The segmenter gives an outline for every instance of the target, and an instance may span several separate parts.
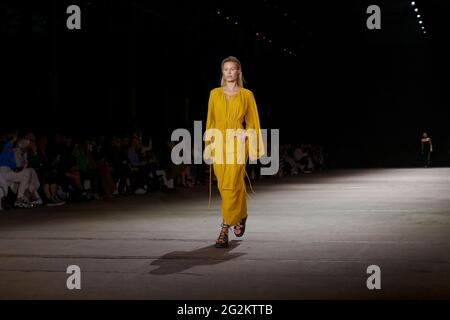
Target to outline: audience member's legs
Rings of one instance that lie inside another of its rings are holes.
[[[72,170],[68,172],[67,171],[66,176],[73,185],[75,187],[80,190],[83,190],[82,182],[80,172],[77,170]]]
[[[103,194],[104,196],[108,197],[112,196],[112,195],[115,190],[115,186],[112,174],[112,170],[110,166],[106,163],[104,162],[100,162],[98,168],[101,178]]]
[[[289,163],[290,169],[290,174],[296,174],[297,172],[297,164],[293,158],[288,156],[285,159],[285,161],[288,165]]]
[[[118,188],[118,190],[119,194],[123,194],[125,192],[128,185],[129,184],[131,184],[131,172],[128,166],[124,165],[123,165],[118,168],[119,183]]]
[[[28,173],[29,178],[27,191],[29,195],[28,198],[33,202],[37,202],[41,204],[42,204],[42,201],[38,193],[38,190],[40,186],[40,182],[38,176],[36,172],[33,168],[25,168],[21,171],[29,172]]]
[[[0,170],[2,173],[4,180],[9,187],[14,184],[18,184],[17,195],[17,199],[16,204],[24,204],[27,200],[25,194],[29,187],[30,175],[30,171],[24,170],[17,172],[12,171],[9,167],[1,167]]]
[[[7,195],[8,189],[8,185],[4,177],[3,178],[3,173],[0,173],[0,210],[3,209],[3,201],[2,201]]]

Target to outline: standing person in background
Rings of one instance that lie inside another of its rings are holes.
[[[422,135],[421,144],[421,150],[423,165],[426,168],[430,166],[431,164],[431,153],[433,152],[433,148],[431,139],[425,131]]]

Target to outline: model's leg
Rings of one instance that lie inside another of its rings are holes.
[[[222,201],[221,208],[223,219],[225,223],[232,226],[237,224],[247,216],[246,194],[245,183],[245,174],[244,165],[226,165],[225,171],[222,184],[220,190]]]

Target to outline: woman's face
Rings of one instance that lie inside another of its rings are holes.
[[[240,71],[237,64],[234,62],[226,62],[223,67],[223,71],[222,69],[224,79],[228,82],[236,82],[240,73]]]

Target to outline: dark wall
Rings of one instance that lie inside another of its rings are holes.
[[[41,1],[29,2],[12,1],[1,5],[2,24],[1,33],[6,55],[5,76],[7,83],[1,102],[3,126],[52,132],[57,130],[91,134],[121,134],[137,129],[166,140],[174,128],[183,127],[191,128],[194,120],[205,120],[209,90],[219,85],[221,60],[228,55],[235,55],[241,59],[247,87],[254,91],[260,112],[261,122],[265,128],[280,128],[282,142],[310,142],[326,145],[336,164],[349,166],[412,165],[416,163],[421,131],[429,131],[435,142],[436,158],[442,164],[448,163],[449,135],[447,123],[449,98],[445,79],[448,72],[448,50],[445,45],[444,20],[445,2],[430,1],[423,5],[425,20],[430,36],[425,38],[417,28],[417,22],[409,7],[411,1],[382,1],[382,30],[370,31],[365,28],[367,1],[305,3],[296,7],[289,1],[210,2],[199,4],[181,1],[114,1]],[[82,8],[82,29],[75,31],[66,29],[66,6],[77,3]],[[274,40],[270,44],[255,35],[257,31]],[[295,51],[296,56],[285,54],[284,48]]]

